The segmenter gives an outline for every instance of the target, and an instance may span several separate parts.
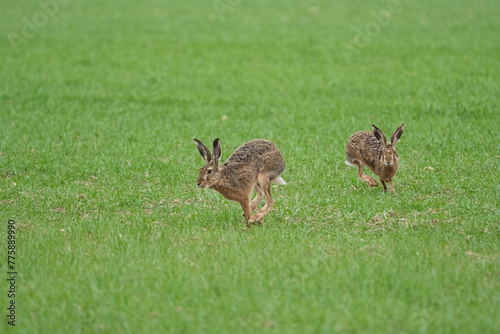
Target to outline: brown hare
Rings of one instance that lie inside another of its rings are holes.
[[[385,192],[388,189],[386,183],[388,181],[390,186],[389,190],[394,191],[392,178],[396,175],[399,165],[399,159],[395,149],[395,145],[400,139],[403,132],[404,123],[393,132],[389,143],[382,131],[374,125],[372,125],[372,132],[368,131],[360,131],[356,132],[349,138],[346,148],[347,165],[358,168],[358,178],[366,183],[370,186],[378,187],[378,182],[373,178],[363,173],[363,166],[367,165],[373,173],[379,176]]]
[[[247,142],[234,151],[224,164],[219,167],[219,160],[222,154],[220,141],[217,137],[213,143],[213,156],[205,145],[197,139],[193,139],[206,165],[200,168],[196,184],[201,188],[211,188],[219,192],[226,198],[241,203],[247,228],[251,228],[249,223],[263,225],[262,220],[271,210],[274,204],[271,192],[271,182],[279,184],[287,184],[280,176],[285,171],[285,162],[283,156],[277,146],[271,141],[259,139]],[[265,196],[265,206],[253,216],[251,215]],[[257,191],[254,199],[250,201],[253,189]]]

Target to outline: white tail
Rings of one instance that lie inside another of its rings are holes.
[[[272,182],[279,185],[285,185],[287,184],[281,176],[279,176],[274,179],[270,181]]]
[[[348,166],[353,167],[358,167],[358,166],[346,160],[345,162]]]

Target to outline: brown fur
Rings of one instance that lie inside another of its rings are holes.
[[[211,188],[219,192],[226,198],[241,204],[247,227],[249,227],[249,223],[262,225],[262,220],[271,210],[274,204],[271,192],[271,182],[276,179],[281,180],[280,176],[285,168],[285,162],[281,153],[275,144],[270,141],[259,139],[247,142],[234,151],[224,164],[219,167],[219,160],[221,156],[221,148],[219,139],[214,140],[213,147],[213,157],[207,148],[201,141],[194,139],[199,151],[207,165],[200,168],[197,184],[199,188]],[[252,213],[265,196],[266,201],[264,207],[252,217]],[[250,202],[251,195],[255,188],[257,196]]]
[[[389,190],[394,191],[392,178],[396,175],[399,165],[399,160],[398,155],[395,149],[395,145],[402,135],[404,124],[403,124],[395,130],[391,137],[391,141],[387,142],[385,135],[376,126],[372,125],[372,131],[360,131],[355,133],[349,138],[346,148],[346,163],[351,166],[358,168],[358,178],[366,183],[370,186],[378,186],[378,182],[373,178],[363,173],[363,166],[367,165],[373,173],[379,176],[385,192],[388,189],[386,183],[388,181],[390,186]]]

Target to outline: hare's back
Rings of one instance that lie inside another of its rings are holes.
[[[382,145],[371,131],[361,131],[353,134],[349,139],[346,148],[346,153],[348,160],[357,160],[362,161],[369,166],[373,166],[379,155],[383,147],[383,143]]]
[[[368,149],[369,148],[374,149],[381,148],[383,145],[375,136],[372,131],[360,131],[355,133],[349,138],[348,143],[350,145],[356,147]]]
[[[367,140],[371,140],[372,138],[376,140],[375,136],[374,136],[373,132],[369,131],[358,131],[349,137],[348,142],[352,144],[361,144],[367,141]]]
[[[270,141],[261,139],[257,139],[245,143],[235,150],[231,156],[227,159],[226,163],[248,163],[254,161],[266,160],[275,155],[278,155],[282,157],[280,151],[274,143]]]

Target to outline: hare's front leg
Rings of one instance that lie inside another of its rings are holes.
[[[252,211],[251,211],[250,207],[250,203],[249,198],[246,200],[242,200],[244,201],[240,202],[241,205],[243,210],[243,214],[245,221],[246,227],[250,229],[251,227],[249,224],[249,219],[250,221]]]
[[[395,193],[397,192],[395,191],[392,178],[389,180],[389,186],[390,184],[389,190],[390,192]]]
[[[250,197],[251,199],[252,192],[255,186],[256,185],[249,184],[248,186],[244,188],[239,190],[236,194],[232,194],[234,195],[233,200],[239,202],[242,207],[243,211],[243,215],[245,220],[246,227],[250,229],[251,227],[248,222],[252,223],[251,218],[253,210],[251,206]]]
[[[393,184],[392,178],[388,180],[389,184],[389,187],[387,187],[386,182],[388,181],[385,181],[381,179],[380,179],[382,184],[384,188],[385,193],[386,192],[388,191],[394,193],[395,193],[395,190]]]

